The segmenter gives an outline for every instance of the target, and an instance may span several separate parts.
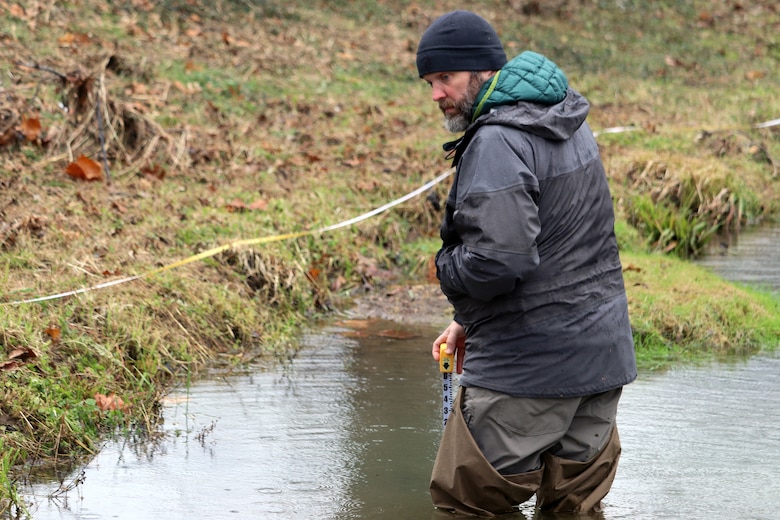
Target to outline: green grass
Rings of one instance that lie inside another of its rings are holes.
[[[748,287],[738,287],[693,264],[670,257],[651,254],[624,252],[622,256],[629,296],[630,310],[637,348],[638,363],[642,369],[665,368],[675,363],[750,354],[766,349],[777,348],[780,335],[780,297]]]

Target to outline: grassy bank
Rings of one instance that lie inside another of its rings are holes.
[[[142,433],[154,428],[160,398],[170,385],[215,363],[243,364],[259,356],[286,356],[301,328],[362,295],[396,283],[426,282],[448,183],[372,218],[328,233],[305,233],[358,216],[414,190],[447,168],[439,144],[448,139],[426,85],[416,77],[413,51],[423,29],[447,8],[444,2],[196,2],[180,1],[81,2],[0,2],[2,53],[0,152],[0,369],[0,511],[16,503],[11,466],[22,461],[66,461],[96,451],[99,436],[119,430]],[[529,48],[551,56],[592,103],[591,125],[595,130],[628,125],[633,131],[598,136],[614,193],[638,352],[646,369],[705,356],[750,352],[771,345],[780,332],[779,300],[723,282],[681,259],[697,254],[714,232],[740,228],[779,213],[779,127],[755,128],[756,124],[780,117],[780,99],[774,94],[780,50],[779,14],[774,2],[609,2],[605,1],[524,3],[490,0],[479,11],[496,24],[510,54]],[[136,277],[126,283],[33,303],[8,304]],[[214,250],[233,241],[289,234],[299,235]]]

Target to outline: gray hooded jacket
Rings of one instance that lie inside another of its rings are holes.
[[[543,56],[527,51],[508,63],[493,80],[485,83],[477,100],[473,122],[457,146],[455,157],[457,172],[448,200],[441,234],[443,245],[435,260],[441,287],[456,310],[455,319],[466,328],[467,340],[462,386],[477,386],[523,397],[565,397],[590,395],[625,385],[636,378],[634,350],[621,266],[614,231],[613,205],[597,144],[585,120],[590,106],[585,98],[570,88],[561,70]]]

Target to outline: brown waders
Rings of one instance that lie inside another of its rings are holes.
[[[460,388],[442,439],[432,473],[430,489],[434,505],[438,508],[460,514],[491,517],[517,511],[520,504],[537,495],[536,506],[543,511],[556,512],[595,513],[601,510],[601,500],[609,491],[613,482],[621,449],[615,421],[615,414],[621,389],[583,398],[551,399],[521,399],[479,388]],[[463,406],[466,391],[475,402],[473,407]]]

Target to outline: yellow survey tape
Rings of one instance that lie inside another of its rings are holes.
[[[324,233],[355,224],[381,213],[410,199],[428,190],[448,177],[454,172],[451,167],[434,179],[406,195],[373,210],[348,220],[332,225],[319,228],[314,230],[291,233],[251,239],[240,240],[204,251],[200,253],[181,260],[141,274],[110,281],[92,286],[55,294],[10,302],[0,302],[0,306],[6,306],[40,302],[58,299],[110,287],[148,277],[208,258],[233,248],[268,243]]]
[[[313,230],[252,239],[240,240],[214,248],[150,271],[141,274],[106,282],[92,286],[46,296],[8,302],[0,302],[0,306],[6,306],[48,301],[106,288],[148,277],[217,255],[232,248],[267,243],[323,233],[351,225],[369,218],[385,211],[410,199],[433,187],[451,175],[454,170],[450,168],[431,181],[404,196],[373,210],[343,222]],[[593,132],[595,137],[604,134],[630,132],[641,129],[630,125],[603,129],[599,132]],[[752,125],[754,129],[767,128],[780,125],[780,118]]]

